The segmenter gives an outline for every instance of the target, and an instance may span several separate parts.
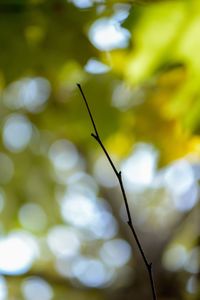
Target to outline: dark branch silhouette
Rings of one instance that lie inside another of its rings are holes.
[[[120,187],[125,205],[125,206],[127,213],[128,219],[127,223],[129,226],[133,235],[145,265],[148,272],[151,287],[153,300],[157,299],[155,287],[152,270],[152,262],[148,262],[147,258],[144,252],[143,248],[136,232],[133,224],[129,206],[126,194],[123,183],[121,171],[118,171],[115,166],[111,158],[103,144],[100,137],[96,126],[90,109],[87,101],[80,84],[77,84],[84,101],[89,115],[94,129],[94,133],[90,134],[98,143],[101,147],[107,158],[119,182]]]

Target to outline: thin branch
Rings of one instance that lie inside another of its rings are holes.
[[[155,287],[153,276],[152,267],[152,263],[148,261],[140,241],[133,225],[132,219],[128,202],[122,179],[122,172],[117,170],[111,158],[103,144],[100,137],[96,126],[90,109],[87,101],[80,84],[77,84],[78,87],[85,103],[87,110],[91,120],[94,130],[95,133],[90,134],[98,143],[101,147],[107,158],[119,182],[120,187],[125,205],[126,210],[128,218],[127,224],[128,224],[130,228],[135,240],[145,265],[148,272],[151,287],[153,300],[157,300],[156,292]]]

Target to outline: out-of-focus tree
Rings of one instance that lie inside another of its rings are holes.
[[[154,1],[48,0],[0,1],[0,4],[0,196],[0,299],[40,299],[44,300],[57,299],[151,299],[151,293],[145,268],[126,224],[126,215],[115,177],[101,151],[91,138],[90,122],[76,85],[79,81],[87,96],[104,144],[123,175],[134,223],[148,257],[153,262],[156,285],[159,299],[200,299],[199,284],[199,191],[200,169],[200,139],[199,135],[200,89],[199,81],[200,65],[200,41],[198,37],[200,29],[200,5],[198,0],[184,1]]]

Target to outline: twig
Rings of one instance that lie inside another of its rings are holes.
[[[132,219],[128,202],[122,179],[122,172],[117,170],[111,158],[103,144],[100,137],[96,126],[90,109],[87,101],[80,84],[77,84],[81,94],[84,101],[89,115],[95,132],[90,135],[98,142],[106,156],[117,178],[118,179],[123,198],[125,205],[125,206],[127,213],[128,219],[127,223],[129,226],[133,235],[143,260],[148,272],[151,287],[153,300],[157,299],[155,287],[152,270],[152,262],[148,262],[147,258],[145,254],[142,246],[137,234],[133,225]]]

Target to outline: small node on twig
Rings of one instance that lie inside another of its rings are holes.
[[[151,272],[152,267],[152,263],[151,261],[148,265],[148,268]]]

